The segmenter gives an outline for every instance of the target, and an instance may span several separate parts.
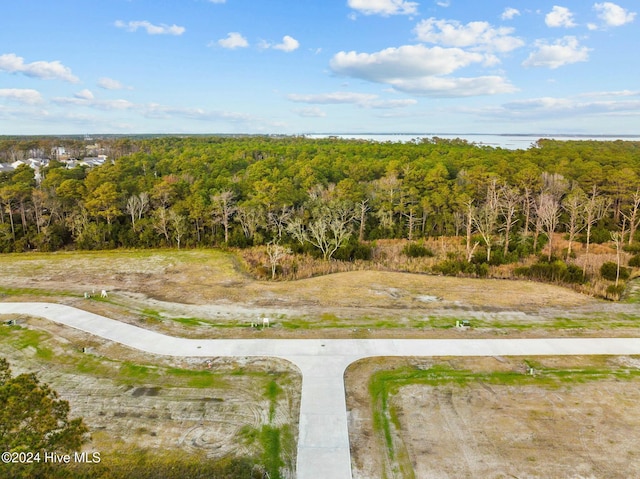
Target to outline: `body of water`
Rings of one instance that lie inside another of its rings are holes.
[[[509,149],[527,149],[533,146],[539,139],[551,139],[563,141],[584,141],[588,140],[603,141],[614,141],[618,140],[633,141],[640,141],[640,135],[624,135],[616,136],[600,135],[596,136],[580,135],[573,136],[569,135],[547,135],[483,134],[441,134],[429,133],[421,134],[417,133],[403,134],[352,134],[348,133],[336,134],[309,134],[304,136],[310,138],[324,138],[335,137],[345,139],[353,139],[386,142],[409,142],[423,138],[462,139],[481,146]]]

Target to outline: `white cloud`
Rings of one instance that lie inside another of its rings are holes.
[[[104,111],[119,110],[134,110],[135,104],[127,100],[120,99],[110,100],[103,100],[95,99],[92,94],[91,97],[83,96],[76,94],[73,98],[63,97],[53,98],[53,103],[60,105],[67,105],[84,106]]]
[[[575,22],[573,20],[573,14],[568,8],[559,6],[553,6],[552,11],[545,16],[545,22],[547,26],[552,27],[564,27],[568,28],[576,26]]]
[[[590,97],[594,98],[601,97],[623,97],[636,96],[640,96],[640,91],[636,90],[637,91],[629,90],[618,90],[614,91],[591,92],[578,95],[578,97]]]
[[[387,83],[396,78],[418,77],[449,74],[458,69],[484,60],[485,56],[479,53],[469,52],[456,48],[427,47],[422,45],[407,45],[396,48],[390,48],[374,53],[340,52],[333,57],[330,63],[331,69],[336,73],[376,82]]]
[[[347,103],[356,104],[361,104],[369,102],[378,98],[378,96],[374,94],[369,94],[350,92],[331,92],[333,93],[315,94],[291,94],[287,95],[288,99],[294,102],[317,104],[343,104]]]
[[[0,89],[0,98],[9,100],[24,104],[34,105],[42,102],[42,98],[40,93],[36,90],[32,89]]]
[[[84,89],[74,94],[75,99],[76,98],[86,100],[92,100],[94,99],[94,95],[91,91],[87,89]]]
[[[385,16],[402,14],[400,15],[411,15],[417,13],[417,9],[418,3],[404,0],[348,0],[348,6],[353,9],[365,15],[380,15]]]
[[[387,109],[408,107],[417,103],[415,99],[389,100],[381,100],[378,95],[352,92],[332,92],[323,94],[291,94],[286,97],[291,101],[300,103],[319,104],[353,104],[363,108]]]
[[[274,49],[280,50],[286,52],[290,52],[296,50],[300,45],[298,41],[289,35],[285,35],[283,38],[281,43],[273,46]]]
[[[547,119],[551,116],[556,117],[578,117],[583,118],[588,115],[633,115],[638,116],[640,109],[640,100],[617,100],[614,94],[612,99],[598,99],[602,97],[610,96],[605,92],[593,94],[593,98],[583,98],[588,95],[564,98],[545,97],[522,100],[507,103],[491,112],[485,111],[486,113],[511,119],[529,120],[534,119]]]
[[[507,7],[501,15],[500,19],[505,20],[510,20],[514,18],[515,16],[519,16],[521,12],[517,9],[511,7]]]
[[[52,100],[53,103],[64,107],[73,106],[84,107],[95,110],[104,111],[122,111],[135,113],[147,118],[156,119],[164,119],[169,120],[177,118],[183,118],[208,121],[209,120],[221,120],[233,122],[258,122],[262,120],[247,114],[234,112],[205,110],[201,108],[177,107],[170,106],[157,103],[135,103],[123,99],[107,100],[103,100],[76,94],[74,98],[66,97],[59,97]]]
[[[42,79],[55,79],[67,81],[76,84],[79,80],[76,76],[72,74],[71,70],[63,65],[58,61],[47,62],[45,61],[38,61],[30,63],[25,63],[23,58],[12,53],[0,55],[0,71],[5,71],[11,73],[21,73],[27,76]]]
[[[450,5],[450,0],[443,0],[439,1],[436,1],[436,4],[440,7],[444,8],[448,8]]]
[[[537,50],[531,53],[527,59],[523,62],[523,66],[528,67],[546,67],[551,69],[555,69],[568,64],[587,61],[589,56],[589,48],[580,46],[576,37],[570,36],[566,36],[558,40],[553,44],[549,44],[543,41],[536,41],[535,44]]]
[[[504,78],[499,76],[484,76],[467,78],[441,77],[434,76],[414,79],[399,79],[390,83],[398,90],[407,93],[427,96],[442,97],[463,97],[489,95],[508,93],[512,93],[519,90]]]
[[[316,107],[309,107],[307,108],[303,108],[294,110],[292,111],[302,117],[309,118],[323,118],[327,116],[325,112],[320,109]]]
[[[250,46],[248,42],[240,33],[236,32],[229,32],[226,38],[220,39],[217,43],[224,48],[230,49],[243,48]]]
[[[471,47],[480,50],[507,52],[522,46],[524,42],[519,38],[511,36],[515,29],[506,27],[494,28],[488,22],[476,21],[464,25],[454,20],[438,20],[433,17],[419,22],[415,29],[418,40],[426,42],[454,47]]]
[[[103,77],[98,80],[97,85],[101,88],[108,90],[130,90],[133,88],[124,85],[117,80],[106,77]]]
[[[598,17],[604,22],[606,26],[610,26],[614,27],[621,26],[625,24],[633,22],[636,15],[636,12],[630,12],[616,4],[609,2],[604,2],[602,3],[596,3],[593,8],[598,12]]]
[[[117,20],[114,25],[118,28],[124,29],[130,32],[134,32],[141,28],[145,30],[150,35],[169,35],[180,36],[187,30],[182,26],[161,24],[159,25],[155,25],[147,21],[131,21],[126,23],[120,20]]]
[[[209,0],[210,4],[211,3],[219,4],[226,3],[226,0]]]
[[[351,52],[341,52],[335,55],[331,61],[330,66],[335,73],[389,85],[396,90],[413,94],[433,96],[461,96],[484,95],[513,92],[517,89],[500,76],[483,76],[475,78],[458,78],[444,77],[463,67],[476,63],[487,62],[487,56],[479,53],[465,51],[458,48],[425,47],[424,45],[411,45],[397,48],[390,48],[371,54]]]

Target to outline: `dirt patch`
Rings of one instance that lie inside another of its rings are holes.
[[[296,369],[285,361],[272,358],[248,358],[235,360],[230,358],[174,358],[146,354],[53,323],[21,316],[16,318],[19,326],[0,326],[0,357],[7,358],[14,373],[35,372],[41,381],[48,383],[70,404],[72,417],[83,417],[93,439],[85,448],[107,454],[134,448],[161,450],[173,449],[188,453],[203,453],[210,458],[221,458],[229,455],[260,457],[260,445],[245,440],[245,435],[266,425],[289,428],[297,436],[301,379]],[[277,383],[279,392],[275,400],[266,391],[271,380]],[[295,463],[295,449],[286,451]],[[46,322],[50,328],[41,328]]]
[[[528,368],[522,359],[490,358],[443,360],[403,360],[365,361],[352,366],[347,373],[348,403],[351,417],[350,434],[355,478],[383,477],[384,470],[387,477],[446,478],[600,478],[623,479],[640,476],[640,379],[622,380],[613,376],[583,381],[575,371],[593,368],[603,369],[638,368],[638,358],[579,358],[535,358],[539,368],[560,368],[575,375],[567,374],[560,383],[502,384],[473,381],[463,386],[452,383],[436,385],[410,384],[399,388],[389,399],[389,409],[393,411],[392,427],[393,459],[389,459],[385,438],[374,431],[367,377],[377,370],[408,366],[428,369],[438,364],[478,371],[521,371],[524,376]]]

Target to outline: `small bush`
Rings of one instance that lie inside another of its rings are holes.
[[[602,278],[612,281],[616,281],[617,271],[617,264],[614,262],[606,262],[601,265],[600,272]],[[630,270],[624,267],[620,267],[619,276],[619,280],[625,280],[629,278],[630,274]]]
[[[354,239],[353,239],[337,250],[333,257],[334,259],[346,261],[365,260],[371,260],[373,256],[373,249],[369,244],[361,243]]]
[[[568,264],[561,260],[555,260],[550,262],[546,261],[540,261],[528,267],[520,267],[515,269],[514,272],[516,275],[526,277],[530,279],[545,281],[578,284],[584,283],[586,280],[581,269],[577,266],[572,264]]]
[[[631,267],[640,267],[640,254],[637,254],[630,259],[628,265]]]
[[[639,242],[635,242],[631,244],[624,245],[622,249],[626,252],[632,253],[635,254],[640,254],[640,244]]]
[[[611,235],[609,230],[603,227],[597,227],[592,230],[591,235],[590,242],[593,244],[602,244],[607,242],[611,240]]]
[[[606,297],[610,299],[617,300],[619,300],[623,293],[625,288],[624,284],[620,284],[618,285],[611,285],[607,287],[606,292]]]
[[[432,268],[433,272],[448,276],[467,275],[486,277],[489,271],[489,266],[485,263],[476,264],[461,260],[454,260],[450,259],[439,263]]]
[[[433,257],[434,255],[433,251],[426,247],[422,245],[415,243],[409,243],[402,248],[402,253],[408,257],[414,258],[423,257]]]

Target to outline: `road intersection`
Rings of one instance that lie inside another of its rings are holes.
[[[65,305],[35,302],[0,302],[0,314],[21,314],[44,318],[135,349],[153,354],[186,357],[277,357],[291,362],[301,371],[302,382],[297,459],[297,479],[325,477],[335,479],[352,479],[344,382],[344,372],[351,363],[362,358],[392,356],[425,357],[460,356],[531,356],[554,355],[640,355],[640,338],[556,338],[534,339],[336,339],[328,340],[306,339],[190,339],[169,336]]]

